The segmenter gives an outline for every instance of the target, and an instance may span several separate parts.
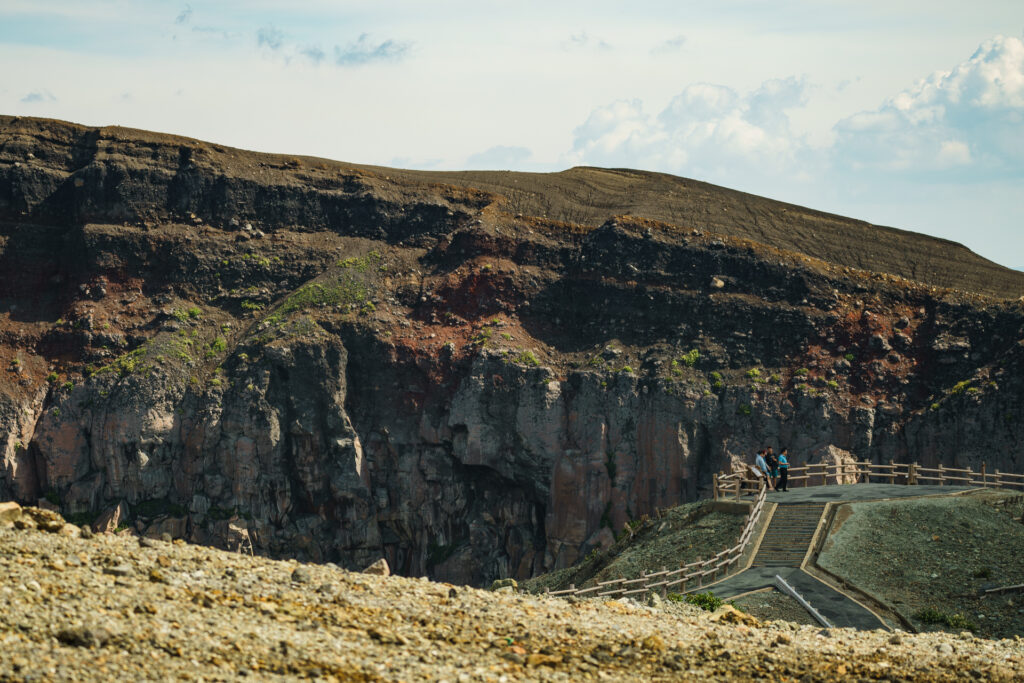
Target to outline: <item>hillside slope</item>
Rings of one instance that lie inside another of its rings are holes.
[[[1024,295],[1024,273],[995,264],[977,255],[958,243],[904,230],[872,224],[668,174],[626,169],[579,167],[560,172],[543,174],[494,171],[420,172],[385,170],[391,176],[483,189],[504,196],[503,205],[512,213],[541,216],[561,221],[596,226],[613,216],[629,215],[745,239],[818,258],[838,265],[894,275],[936,286],[1014,298]]]
[[[1024,566],[1020,561],[1020,551],[1024,544],[1024,527],[1019,523],[1024,497],[1017,493],[986,491],[966,496],[925,498],[899,501],[884,501],[850,504],[839,515],[817,561],[820,566],[890,606],[917,629],[930,630],[944,627],[922,619],[929,614],[960,615],[963,622],[956,632],[969,625],[976,634],[991,638],[1010,637],[1024,633],[1024,610],[1020,591],[985,595],[985,589],[1024,584]]]
[[[0,155],[23,162],[20,181],[35,190],[8,197],[0,212],[39,215],[61,210],[52,196],[45,206],[41,198],[73,174],[92,165],[120,164],[152,173],[174,175],[169,193],[123,203],[113,215],[97,206],[79,208],[78,220],[142,219],[176,210],[198,210],[208,220],[244,219],[319,228],[344,218],[331,212],[331,194],[338,190],[349,192],[356,186],[407,205],[413,199],[442,205],[448,188],[460,188],[465,194],[457,203],[496,201],[510,213],[596,227],[615,215],[629,215],[745,239],[818,258],[838,265],[893,275],[936,286],[1011,298],[1024,296],[1024,274],[987,261],[959,244],[921,234],[872,224],[666,174],[635,170],[579,167],[556,173],[524,173],[501,171],[429,172],[377,167],[314,158],[254,153],[180,137],[118,127],[90,128],[53,120],[0,116]],[[182,191],[192,188],[202,175],[213,175],[218,181],[205,189],[197,207],[182,204]],[[273,191],[240,196],[232,180],[274,187]],[[282,201],[286,188],[300,188],[301,203]],[[105,186],[116,194],[119,180],[117,176],[105,179]]]

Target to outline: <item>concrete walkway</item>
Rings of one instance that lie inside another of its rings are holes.
[[[835,627],[849,627],[865,630],[888,628],[878,616],[859,603],[802,570],[800,566],[810,547],[812,533],[797,529],[783,508],[794,506],[809,512],[823,510],[826,502],[854,502],[884,499],[949,494],[970,490],[971,487],[876,484],[857,484],[792,488],[787,492],[770,492],[767,501],[778,505],[755,553],[771,557],[775,566],[759,566],[757,561],[747,570],[699,590],[710,591],[720,598],[730,599],[749,592],[775,587],[774,579],[777,574],[784,579]],[[779,552],[780,544],[796,544],[785,553]],[[786,521],[775,524],[775,515]],[[762,546],[770,552],[761,553]]]
[[[770,567],[754,567],[705,589],[724,599],[730,599],[739,595],[766,588],[775,588],[774,579],[777,574],[784,579],[835,627],[848,627],[864,630],[883,629],[887,627],[875,614],[860,604],[798,568]]]
[[[767,501],[781,505],[795,504],[865,501],[891,498],[914,497],[942,494],[949,494],[969,490],[975,487],[924,485],[875,484],[851,484],[845,485],[816,486],[795,488],[791,487],[787,492],[768,492]]]

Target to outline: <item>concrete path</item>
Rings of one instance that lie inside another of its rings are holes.
[[[826,584],[797,568],[771,567],[754,567],[707,588],[720,598],[729,599],[742,594],[766,588],[775,588],[774,578],[777,574],[782,577],[835,627],[850,627],[862,630],[882,629],[887,627],[874,613]]]
[[[786,492],[768,492],[767,501],[782,505],[797,504],[864,501],[890,498],[913,497],[941,494],[949,494],[969,490],[976,487],[926,485],[874,484],[854,484],[852,485],[837,485],[791,488]]]
[[[968,490],[972,487],[877,484],[858,484],[792,488],[787,492],[770,492],[766,499],[777,506],[750,568],[698,591],[709,591],[724,599],[730,599],[748,592],[774,587],[775,575],[781,576],[834,626],[869,630],[888,627],[875,614],[854,600],[800,569],[825,505],[829,502],[849,502],[955,493]]]

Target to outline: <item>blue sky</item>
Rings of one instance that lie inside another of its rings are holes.
[[[1024,268],[1024,1],[762,0],[533,2],[442,0],[329,0],[178,2],[158,0],[0,0],[0,112],[51,117],[93,125],[116,124],[176,133],[244,148],[414,168],[502,168],[547,171],[583,164],[661,170],[863,219],[952,239],[1005,266]]]

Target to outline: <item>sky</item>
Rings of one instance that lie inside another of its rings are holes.
[[[1024,8],[1022,0],[701,0],[475,1],[459,0],[193,0],[0,0],[0,113],[63,119],[89,125],[120,125],[178,134],[247,149],[408,168],[555,171],[578,165],[628,167],[672,173],[827,211],[954,240],[995,262],[1024,270]]]

